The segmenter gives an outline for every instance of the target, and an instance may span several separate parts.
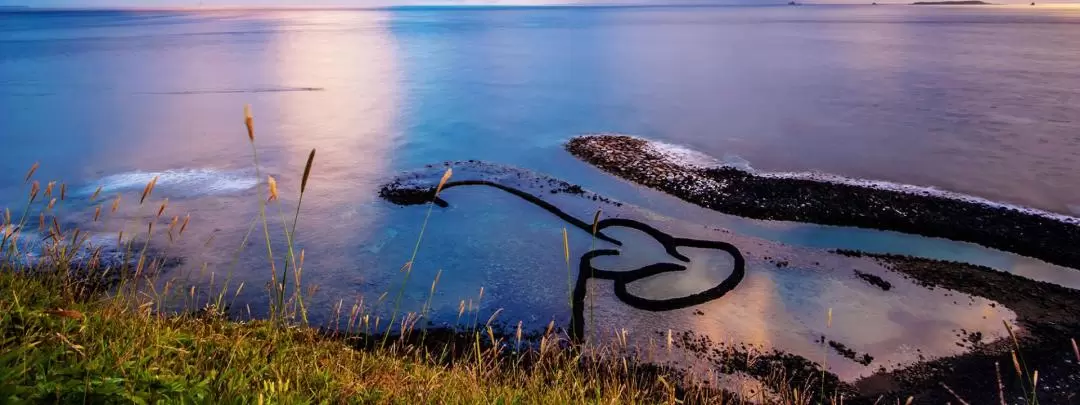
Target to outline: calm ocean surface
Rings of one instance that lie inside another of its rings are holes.
[[[282,183],[283,203],[292,205],[308,150],[319,149],[298,232],[308,260],[304,277],[323,288],[313,306],[324,316],[339,299],[376,296],[395,287],[426,211],[392,206],[377,198],[377,186],[398,172],[445,160],[476,159],[539,171],[671,217],[699,219],[707,214],[660,194],[613,179],[570,157],[560,146],[567,138],[585,132],[622,132],[678,144],[767,171],[817,171],[945,189],[1066,214],[1080,208],[1080,8],[1005,7],[805,6],[799,7],[583,8],[160,12],[0,13],[0,206],[22,207],[26,168],[40,160],[39,179],[65,180],[75,196],[64,211],[83,224],[94,206],[87,198],[99,184],[110,199],[119,192],[132,208],[146,180],[160,175],[157,197],[169,197],[169,215],[192,214],[191,243],[180,248],[193,268],[206,261],[220,273],[257,212],[256,185],[242,114],[243,104],[252,104],[262,167]],[[513,316],[545,312],[565,316],[565,302],[535,303],[519,295],[538,284],[563,285],[561,222],[506,196],[485,192],[457,197],[463,203],[433,215],[407,299],[422,303],[435,272],[443,270],[439,307],[452,318],[460,299],[487,285],[491,306],[529,306]],[[714,214],[715,223],[756,237],[809,247],[850,246],[962,259],[1009,269],[1045,265],[967,245],[890,233],[751,221]],[[244,295],[256,312],[263,301],[265,249],[248,248],[234,278],[249,283]],[[135,225],[114,217],[100,232]],[[574,250],[588,249],[588,237],[576,235]],[[504,275],[536,272],[536,277],[518,280]],[[574,214],[592,217],[585,206]]]

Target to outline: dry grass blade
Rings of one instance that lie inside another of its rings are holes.
[[[55,206],[57,200],[56,198],[52,198],[48,204],[47,206],[47,210],[52,210]]]
[[[1077,344],[1075,338],[1071,339],[1072,347],[1074,351],[1074,353],[1078,362],[1080,362],[1080,349]]]
[[[435,196],[436,198],[441,191],[441,190],[451,177],[452,175],[452,168],[447,168],[446,172],[445,172],[440,181],[436,189]]]
[[[827,312],[827,328],[831,328],[831,325],[833,317],[833,309],[831,308],[829,308]]]
[[[963,399],[953,390],[947,385],[943,382],[940,382],[940,385],[954,397],[960,404],[965,405],[970,405],[970,403],[969,403]]]
[[[147,184],[144,189],[142,195],[140,199],[140,205],[144,202],[146,198],[150,196],[155,186],[159,176],[154,176]]]
[[[267,201],[274,201],[278,199],[278,189],[276,179],[272,176],[268,176],[269,197]]]
[[[496,318],[503,310],[502,308],[499,308],[491,315],[485,324],[486,326],[490,327],[491,324]]]
[[[31,167],[26,174],[24,179],[24,183],[29,182],[29,181],[39,167],[39,162],[35,162]]]
[[[301,187],[300,189],[302,194],[306,191],[306,186],[308,182],[311,171],[313,165],[313,161],[315,156],[316,150],[312,149],[308,157],[303,174],[302,178]]]
[[[61,201],[65,200],[66,196],[66,183],[62,183],[60,189],[60,199]]]
[[[598,209],[594,215],[594,217],[592,225],[592,235],[594,236],[597,234],[598,230],[598,224],[600,216],[602,212],[602,210]]]
[[[1006,405],[1006,402],[1004,398],[1004,385],[1002,381],[1002,378],[1000,370],[1000,366],[998,362],[995,362],[995,369],[1000,405]]]
[[[61,234],[60,227],[59,225],[56,217],[52,217],[52,231],[57,239],[58,239]]]
[[[1011,356],[1014,367],[1015,373],[1016,371],[1017,376],[1022,378],[1023,374],[1015,351],[1011,351]]]
[[[101,211],[101,207],[100,205],[96,207],[95,208],[95,212],[93,218],[93,222],[97,222],[99,219]]]
[[[90,200],[90,201],[94,201],[98,197],[102,190],[103,186],[99,185],[96,189],[94,193],[91,195]]]
[[[55,185],[56,181],[52,181],[48,183],[47,184],[43,194],[46,198],[48,198],[52,196],[53,189]]]
[[[73,343],[67,338],[63,335],[56,331],[55,335],[70,348],[74,350],[81,355],[85,356],[83,351],[84,347]]]
[[[117,195],[113,202],[111,206],[111,212],[114,213],[118,210],[121,199],[121,195],[117,193]]]
[[[250,141],[254,143],[254,138],[253,117],[250,104],[244,106],[244,117],[245,124]]]
[[[1004,320],[1001,320],[1001,324],[1005,326],[1005,330],[1008,330],[1009,334],[1009,337],[1013,339],[1013,345],[1015,345],[1017,349],[1020,349],[1020,340],[1016,340],[1016,336],[1017,335],[1012,332],[1012,326],[1009,326],[1009,322]]]
[[[1038,371],[1039,370],[1035,370],[1033,373],[1033,377],[1032,382],[1033,380],[1032,390],[1033,392],[1037,392],[1038,377],[1039,376]]]
[[[913,396],[909,396],[906,401],[905,404],[906,405],[911,405],[913,401]]]
[[[76,310],[58,309],[46,310],[45,313],[54,316],[64,318],[75,319],[79,319],[83,318],[83,314]]]
[[[565,226],[562,230],[564,246],[564,255],[565,261],[568,265],[569,264],[570,258],[570,254],[568,242],[568,234],[566,229]]]

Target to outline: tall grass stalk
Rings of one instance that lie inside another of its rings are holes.
[[[452,168],[447,168],[436,188],[431,200],[427,203],[428,209],[426,214],[409,260],[403,267],[405,274],[400,288],[394,302],[394,306],[388,328],[392,328],[392,326],[398,314],[403,296],[412,272],[413,266],[423,237],[432,212],[435,204],[434,203],[442,189],[452,176]],[[387,339],[390,334],[390,330],[388,329],[383,338],[381,345],[385,346]]]
[[[595,247],[596,237],[598,230],[598,224],[602,211],[599,209],[595,212],[592,224],[591,231],[590,246],[589,251],[591,252]],[[595,297],[593,294],[589,294],[589,307],[590,329],[594,331],[596,330],[596,320],[594,311],[595,307]],[[595,268],[590,267],[590,279],[595,280]],[[580,267],[578,271],[581,271]]]
[[[562,229],[562,234],[564,253],[564,260],[567,274],[568,294],[568,308],[573,312],[573,305],[574,285],[572,272],[570,264],[570,252],[568,240],[568,234],[567,230],[564,226]],[[575,332],[580,332],[571,330],[571,335]],[[572,324],[570,328],[574,328]]]
[[[1013,344],[1012,359],[1014,366],[1024,397],[1028,399],[1028,390],[1027,386],[1028,378],[1032,378],[1032,389],[1030,393],[1030,403],[1034,405],[1038,405],[1038,395],[1033,386],[1037,381],[1037,372],[1033,377],[1029,377],[1028,370],[1023,358],[1019,341],[1011,327],[1006,320],[1002,320],[1003,323]]]
[[[291,227],[286,223],[284,215],[281,215],[282,225],[286,237],[287,255],[283,267],[278,294],[278,305],[283,307],[286,288],[287,274],[291,262],[294,274],[294,294],[304,325],[308,324],[307,312],[303,302],[303,296],[300,283],[301,269],[296,259],[295,248],[295,236],[299,215],[315,155],[316,150],[312,149],[308,156],[302,177],[300,191]],[[276,181],[269,177],[270,188],[271,192],[270,200],[277,200],[277,194]]]
[[[825,396],[826,390],[825,386],[826,380],[826,374],[828,366],[827,357],[828,359],[828,348],[827,339],[824,335],[822,338],[822,349],[823,361],[821,379],[820,400],[823,405],[825,402]],[[833,315],[833,310],[830,306],[827,311],[827,321],[826,326],[828,330],[831,326]]]
[[[259,187],[259,217],[262,223],[263,227],[271,276],[271,284],[275,290],[270,301],[270,313],[271,319],[282,320],[283,316],[283,306],[281,301],[280,288],[277,281],[276,264],[271,243],[271,239],[266,212],[267,202],[268,198],[264,197],[266,193]],[[244,110],[244,121],[252,151],[253,161],[256,172],[256,178],[261,180],[262,178],[255,138],[253,119],[250,105],[245,105]]]

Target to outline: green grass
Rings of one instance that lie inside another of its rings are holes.
[[[570,351],[552,350],[541,360],[536,352],[527,366],[484,343],[451,363],[416,347],[395,343],[379,349],[358,349],[343,339],[333,338],[307,327],[284,327],[273,321],[236,322],[206,311],[200,315],[169,316],[152,312],[148,306],[137,307],[122,297],[95,296],[87,300],[65,294],[65,276],[58,273],[31,273],[0,272],[0,391],[0,402],[115,403],[422,403],[645,403],[672,402],[675,397],[669,382],[659,379],[648,381],[588,366]]]

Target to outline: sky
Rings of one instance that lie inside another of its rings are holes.
[[[129,7],[149,8],[172,7],[292,7],[300,6],[317,7],[379,7],[399,5],[553,5],[572,4],[591,5],[634,4],[773,4],[786,2],[786,0],[0,0],[0,6],[24,6],[58,8],[106,8]],[[865,4],[868,0],[802,0],[809,3],[846,3]],[[987,0],[998,3],[1015,3],[1026,2],[1031,0]],[[1041,3],[1073,2],[1078,0],[1040,0]],[[890,1],[885,2],[906,2],[909,0]]]
[[[591,5],[620,4],[703,4],[715,3],[720,4],[770,2],[776,3],[781,0],[0,0],[0,5],[13,5],[39,7],[82,7],[96,8],[119,7],[220,7],[294,7],[298,6],[321,7],[379,7],[399,5],[554,5],[577,4]]]

